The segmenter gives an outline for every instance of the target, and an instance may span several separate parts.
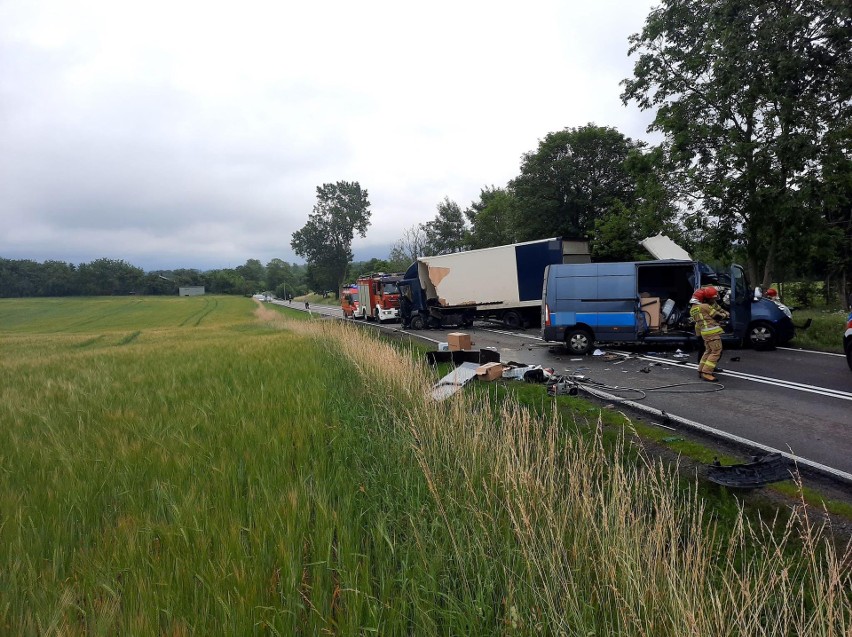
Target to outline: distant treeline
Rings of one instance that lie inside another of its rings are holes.
[[[147,272],[124,261],[103,258],[87,263],[75,264],[50,260],[41,263],[31,260],[13,260],[0,258],[0,298],[83,296],[125,295],[133,294],[150,295],[173,295],[178,293],[178,288],[186,286],[204,286],[207,293],[247,295],[260,291],[270,291],[279,296],[304,294],[307,290],[305,266],[287,263],[275,258],[265,266],[255,258],[236,268],[202,271],[191,269],[163,270]]]

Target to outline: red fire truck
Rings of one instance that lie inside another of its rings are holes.
[[[357,282],[358,296],[360,301],[358,309],[354,313],[354,317],[381,322],[397,320],[399,307],[399,290],[397,284],[402,276],[398,274],[377,273],[358,278]]]
[[[341,307],[343,312],[344,318],[354,318],[355,313],[359,311],[359,302],[358,289],[356,285],[347,285],[342,289],[340,297],[341,303]]]

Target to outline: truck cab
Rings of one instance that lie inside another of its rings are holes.
[[[377,273],[357,278],[357,291],[360,302],[356,317],[368,320],[374,320],[380,323],[397,319],[399,315],[400,294],[398,286],[401,276],[394,274]]]
[[[757,348],[767,349],[789,341],[795,334],[792,322],[775,304],[766,299],[756,299],[750,290],[742,266],[733,265],[723,273],[697,261],[666,259],[638,262],[552,265],[546,269],[542,297],[542,338],[546,341],[563,341],[573,354],[586,354],[596,342],[625,343],[689,343],[699,340],[689,319],[689,301],[694,290],[704,285],[713,284],[719,288],[723,306],[732,316],[725,326],[723,340],[736,345],[749,344]]]

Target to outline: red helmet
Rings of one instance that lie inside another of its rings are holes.
[[[778,293],[776,289],[772,288],[768,288],[765,293],[765,296],[772,298],[778,297]]]
[[[697,290],[693,293],[692,297],[701,302],[705,301],[705,291],[703,288]]]
[[[715,287],[711,286],[706,286],[708,287],[703,288],[703,296],[705,300],[711,300],[718,297],[718,291]]]

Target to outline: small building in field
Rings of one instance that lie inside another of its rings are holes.
[[[205,294],[205,286],[189,286],[185,287],[179,287],[179,296],[197,296]]]

